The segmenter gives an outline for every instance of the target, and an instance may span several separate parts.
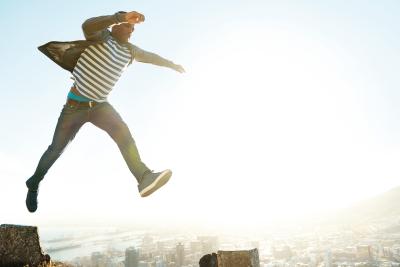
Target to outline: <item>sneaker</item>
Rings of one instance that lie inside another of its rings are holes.
[[[26,186],[28,187],[28,191],[26,199],[26,205],[28,210],[33,213],[34,212],[37,210],[38,202],[37,200],[38,196],[38,185],[35,183],[34,182],[32,178],[31,178],[26,181]]]
[[[167,183],[170,178],[172,174],[171,170],[168,169],[158,173],[149,172],[144,174],[143,178],[139,184],[138,187],[141,197],[146,197],[148,196],[157,190],[165,184]]]
[[[32,213],[36,211],[37,209],[38,200],[37,202],[38,193],[38,190],[34,190],[28,189],[28,191],[26,199],[26,205],[28,210]]]

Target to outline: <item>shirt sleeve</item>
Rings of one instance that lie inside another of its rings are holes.
[[[104,39],[105,37],[106,36],[110,34],[108,27],[113,26],[111,25],[122,23],[122,19],[121,14],[117,13],[113,14],[115,15],[101,16],[95,17],[87,19],[82,25],[82,29],[86,40],[94,41],[98,41]]]
[[[170,67],[174,65],[174,63],[173,62],[158,55],[154,53],[146,51],[134,45],[131,46],[133,46],[134,56],[134,60],[139,61],[137,62],[147,63],[160,66],[166,67]]]

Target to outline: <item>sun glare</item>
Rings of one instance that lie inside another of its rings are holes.
[[[180,129],[184,121],[185,134],[179,135],[179,141],[184,147],[179,150],[195,156],[185,159],[184,165],[192,167],[200,163],[204,171],[193,175],[200,180],[196,185],[199,191],[206,190],[211,185],[220,189],[221,196],[213,197],[211,193],[206,202],[209,206],[226,201],[237,206],[281,216],[302,214],[316,210],[339,207],[358,197],[342,188],[344,184],[351,185],[349,175],[354,174],[353,166],[349,165],[350,155],[359,147],[353,142],[358,130],[352,133],[352,120],[363,121],[358,105],[354,106],[352,86],[345,76],[340,57],[318,40],[309,39],[300,33],[259,29],[241,29],[228,33],[204,46],[201,51],[207,51],[195,60],[181,85],[184,106],[177,116]],[[341,197],[336,197],[340,189]]]

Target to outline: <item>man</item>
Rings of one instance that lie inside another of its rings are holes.
[[[185,68],[153,53],[147,52],[128,42],[134,30],[134,26],[144,21],[144,16],[137,11],[127,12],[122,11],[108,16],[102,16],[89,19],[83,23],[82,27],[86,40],[70,42],[50,42],[38,48],[60,66],[70,71],[73,75],[74,83],[68,94],[66,103],[61,111],[51,144],[43,154],[33,175],[25,182],[28,189],[26,204],[29,211],[34,213],[37,209],[37,203],[39,184],[47,172],[62,153],[68,143],[72,140],[84,123],[89,122],[108,133],[118,146],[130,170],[137,180],[139,193],[143,197],[150,195],[166,183],[172,175],[171,169],[156,173],[152,172],[141,160],[135,143],[127,126],[117,112],[106,99],[125,68],[135,60],[141,62],[153,64],[170,68],[183,74]],[[111,26],[111,31],[107,30]]]

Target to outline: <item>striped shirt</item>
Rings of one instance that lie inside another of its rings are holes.
[[[103,102],[107,101],[107,97],[123,72],[126,68],[131,60],[132,55],[128,46],[119,44],[112,36],[108,36],[105,42],[97,44],[91,45],[82,53],[72,73],[75,81],[75,86],[79,93],[86,97],[94,100],[98,102]]]

